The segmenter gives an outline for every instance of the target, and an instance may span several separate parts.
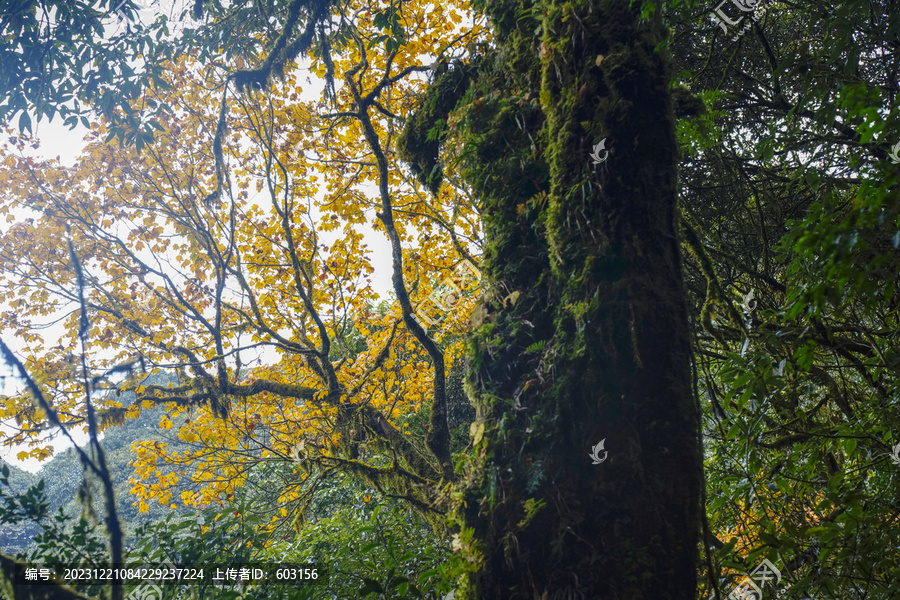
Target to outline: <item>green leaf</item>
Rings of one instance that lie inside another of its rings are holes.
[[[843,471],[839,471],[829,478],[827,486],[832,492],[836,492],[838,487],[844,478],[844,474]]]
[[[820,180],[819,173],[814,169],[807,169],[804,173],[804,178],[807,184],[812,188],[817,187]]]
[[[359,593],[365,595],[371,593],[384,594],[384,589],[380,583],[376,580],[368,578],[363,578],[364,584]]]
[[[20,117],[18,126],[21,131],[27,131],[32,134],[32,121],[27,111],[23,111]]]
[[[439,570],[435,568],[423,572],[418,575],[418,581],[421,583],[425,583],[429,579],[439,574]]]

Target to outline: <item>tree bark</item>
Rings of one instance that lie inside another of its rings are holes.
[[[469,348],[468,390],[478,411],[475,435],[476,458],[468,465],[457,495],[458,546],[473,568],[458,597],[476,599],[694,599],[700,531],[702,470],[698,405],[692,393],[689,332],[675,217],[677,152],[667,61],[656,49],[666,34],[658,15],[641,22],[639,5],[625,0],[527,3],[519,0],[494,0],[484,7],[496,26],[497,49],[481,61],[478,78],[459,108],[457,130],[467,146],[462,170],[481,198],[487,243],[482,269],[488,291]],[[591,164],[590,151],[604,138],[609,153],[600,165]],[[606,443],[598,465],[588,455],[602,439]]]

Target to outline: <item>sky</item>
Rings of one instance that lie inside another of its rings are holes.
[[[31,150],[27,153],[37,159],[49,159],[58,158],[63,165],[72,167],[85,144],[83,139],[88,130],[80,126],[73,131],[62,125],[62,119],[55,119],[53,123],[49,123],[45,120],[36,125],[35,135],[42,142],[37,150]],[[365,241],[373,251],[375,272],[372,277],[372,288],[384,299],[392,290],[391,278],[390,245],[384,233],[369,229],[364,230]],[[18,460],[16,454],[28,448],[24,446],[0,447],[0,458],[24,470],[35,473],[45,464],[34,459]],[[21,381],[9,378],[10,372],[6,364],[0,366],[0,390],[8,394],[20,387]],[[57,452],[63,450],[71,445],[63,436],[57,435],[53,446]],[[322,242],[329,245],[340,234],[340,230],[333,232],[321,232],[320,237]],[[87,436],[79,428],[71,432],[76,441],[80,444],[87,442]],[[22,346],[16,340],[4,335],[2,340],[14,351]],[[59,335],[59,331],[51,328],[44,334],[49,338],[55,335]]]
[[[35,136],[42,140],[38,150],[30,150],[27,154],[36,158],[47,159],[58,157],[63,165],[72,166],[84,145],[83,140],[86,130],[80,127],[74,131],[62,125],[62,119],[57,118],[51,123],[44,120],[39,123],[35,122]],[[43,464],[35,459],[18,460],[16,454],[28,448],[24,446],[0,446],[0,458],[9,463],[29,472],[36,473]],[[7,365],[3,364],[0,368],[0,388],[6,393],[10,393],[21,386],[21,381],[17,379],[9,379],[10,371]],[[53,444],[56,451],[64,450],[72,444],[58,434]],[[16,340],[4,334],[3,341],[14,351],[21,346]],[[71,432],[76,441],[80,444],[87,442],[87,437],[78,429]],[[11,430],[0,424],[7,432]],[[48,333],[52,335],[52,330]]]
[[[60,117],[51,122],[44,120],[40,122],[32,115],[35,128],[34,135],[41,142],[38,149],[27,148],[26,153],[36,159],[58,159],[63,166],[73,166],[85,144],[84,137],[88,130],[80,125],[73,131],[64,126]],[[372,253],[372,265],[375,270],[371,278],[374,291],[383,299],[392,295],[391,272],[391,252],[389,242],[384,232],[378,232],[367,226],[362,226],[364,240]],[[140,9],[136,16],[147,23],[161,12],[165,12],[177,20],[177,16],[183,9],[184,0],[132,0]],[[29,472],[37,472],[43,464],[33,459],[20,461],[15,456],[26,447],[0,447],[0,458]],[[313,85],[304,86],[303,95],[320,96],[323,86],[315,75],[309,74],[306,62],[301,60],[298,68],[302,71],[301,76]],[[0,364],[0,392],[10,394],[21,386],[21,382],[9,378],[7,365]],[[55,345],[55,338],[61,334],[61,328],[45,330],[45,347]],[[320,232],[320,241],[330,246],[341,233],[340,229],[332,232]],[[57,435],[53,445],[57,451],[64,449],[70,445],[62,435]],[[23,346],[17,340],[4,336],[3,340],[14,352]],[[87,442],[87,436],[79,430],[70,432],[79,443]],[[115,33],[124,21],[114,21],[111,17],[109,33]],[[378,191],[373,185],[370,196],[377,197]],[[170,31],[174,32],[179,27],[175,25]],[[0,303],[0,310],[6,308]]]
[[[72,131],[64,125],[59,117],[50,123],[45,119],[38,123],[34,117],[35,137],[41,142],[37,150],[27,148],[26,154],[35,158],[44,160],[58,158],[61,164],[69,167],[73,166],[85,145],[84,137],[88,130],[80,125]],[[375,272],[372,277],[372,287],[383,299],[392,292],[391,275],[390,245],[385,233],[363,228],[365,242],[373,252]],[[24,446],[0,447],[0,458],[24,470],[35,473],[45,464],[33,459],[19,460],[15,455],[28,448]],[[11,378],[8,366],[3,363],[0,367],[0,390],[6,394],[10,394],[21,388],[21,380]],[[333,232],[320,232],[320,241],[330,246],[341,233],[339,229]],[[56,435],[53,445],[56,451],[63,450],[71,445],[62,435]],[[1,338],[14,352],[23,346],[15,339],[5,335]],[[87,436],[79,428],[70,432],[79,444],[87,442]],[[60,335],[61,329],[50,328],[44,332],[45,340]],[[0,430],[11,431],[5,426],[0,424]],[[377,189],[373,189],[372,193],[377,195]],[[0,303],[0,310],[6,308]],[[319,88],[312,93],[320,93]],[[52,342],[44,346],[53,346]]]

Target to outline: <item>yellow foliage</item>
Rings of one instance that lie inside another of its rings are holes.
[[[85,296],[92,307],[87,362],[98,371],[139,354],[152,366],[179,366],[186,383],[167,390],[140,383],[130,385],[139,398],[125,413],[128,419],[168,398],[186,402],[162,418],[159,425],[198,448],[182,456],[169,454],[163,442],[136,442],[132,492],[142,513],[151,499],[173,507],[172,490],[183,479],[202,486],[199,494],[180,492],[180,502],[194,507],[222,501],[243,483],[253,452],[265,437],[272,445],[265,452],[290,460],[331,459],[349,438],[339,427],[341,403],[374,407],[394,425],[432,400],[433,367],[423,345],[401,324],[399,305],[381,307],[372,282],[386,261],[372,253],[371,235],[383,236],[377,172],[359,119],[331,119],[323,114],[358,110],[346,88],[339,91],[337,105],[324,112],[320,98],[307,98],[294,70],[269,91],[248,93],[230,103],[222,149],[230,185],[213,201],[218,184],[212,144],[221,97],[209,91],[224,83],[220,69],[183,57],[167,66],[170,89],[153,89],[147,96],[170,107],[153,148],[142,153],[104,141],[107,123],[90,132],[82,157],[70,168],[53,161],[29,161],[12,141],[0,143],[0,210],[12,224],[0,233],[0,289],[13,309],[0,315],[0,329],[27,341],[27,361],[61,414],[78,414],[80,388],[69,357],[78,349],[78,315],[64,319],[65,331],[57,346],[48,350],[33,329],[69,305],[76,280],[69,263],[68,238],[86,267]],[[442,347],[447,366],[459,361],[478,283],[472,277],[449,298],[446,284],[463,260],[480,255],[477,209],[468,197],[446,184],[435,200],[399,169],[392,148],[400,122],[373,111],[372,124],[391,164],[389,187],[404,252],[404,275],[414,307],[428,305],[429,333]],[[439,5],[403,4],[402,22],[410,29],[407,41],[390,60],[391,77],[407,67],[424,65],[421,57],[483,39],[487,33],[460,2]],[[366,49],[367,68],[356,77],[362,93],[380,89],[379,103],[399,116],[408,116],[426,82],[413,74],[384,87],[381,81],[389,62],[382,45]],[[21,419],[28,434],[36,436],[38,416],[24,395],[4,404],[1,417]],[[338,81],[363,59],[360,48],[351,45],[333,60]],[[360,35],[369,40],[382,33],[353,1],[346,10],[358,10]],[[299,502],[299,490],[288,486],[279,502]],[[324,61],[313,61],[312,72],[324,74]],[[116,406],[114,398],[99,399],[100,408]],[[19,455],[45,457],[41,448]]]

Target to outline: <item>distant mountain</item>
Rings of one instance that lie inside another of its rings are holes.
[[[13,523],[11,524],[3,524],[0,528],[0,549],[15,548],[24,548],[38,531],[37,525],[22,523]],[[0,485],[0,497],[13,493],[22,493],[37,482],[38,478],[34,475],[0,459],[0,467],[5,466],[9,469],[8,487]]]
[[[101,442],[114,483],[118,516],[127,535],[138,525],[150,521],[154,521],[172,513],[182,514],[190,511],[182,506],[174,510],[152,502],[147,513],[139,514],[138,509],[132,505],[136,500],[129,492],[131,485],[127,482],[135,470],[129,465],[137,456],[130,450],[134,441],[157,440],[167,442],[170,451],[182,452],[191,448],[175,439],[175,430],[162,430],[158,424],[167,408],[161,406],[143,410],[137,418],[125,421],[124,425],[111,427],[105,431]],[[0,489],[0,494],[21,493],[42,479],[51,514],[55,514],[60,506],[68,516],[76,517],[84,511],[77,498],[79,489],[82,485],[82,467],[75,450],[71,448],[55,455],[35,475],[10,465],[9,488]],[[23,552],[39,529],[36,524],[20,522],[0,525],[0,551],[12,554]],[[92,504],[95,514],[103,515],[102,498],[98,485],[91,485],[86,489],[91,490]],[[164,385],[175,378],[157,374],[146,379],[147,384]],[[127,407],[136,400],[133,392],[122,392],[117,400]]]

